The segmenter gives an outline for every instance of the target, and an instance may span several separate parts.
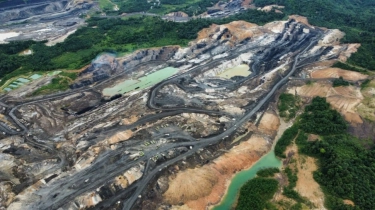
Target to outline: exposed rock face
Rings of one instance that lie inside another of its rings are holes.
[[[77,88],[89,85],[95,82],[100,81],[106,79],[115,74],[117,74],[131,71],[134,67],[140,64],[145,62],[156,61],[165,61],[171,58],[177,50],[179,48],[176,46],[168,46],[170,47],[165,47],[140,50],[126,57],[116,58],[115,55],[109,54],[104,54],[97,57],[87,69],[80,73],[79,77],[74,84],[71,85],[71,88]]]
[[[9,153],[4,158],[3,171],[7,172],[7,180],[20,180],[20,185],[11,188],[16,197],[0,195],[9,209],[77,209],[95,205],[99,209],[120,208],[133,205],[133,199],[140,209],[155,209],[159,205],[184,204],[192,209],[206,209],[207,205],[217,203],[225,192],[226,182],[236,172],[250,166],[270,149],[271,137],[279,125],[278,120],[272,115],[263,115],[258,131],[253,124],[255,115],[246,115],[266,96],[268,100],[273,95],[270,91],[292,68],[297,75],[301,70],[299,64],[315,64],[324,60],[337,60],[349,45],[340,45],[334,40],[312,46],[319,39],[324,40],[324,35],[329,35],[328,30],[309,26],[293,19],[260,26],[240,21],[222,25],[214,25],[200,32],[198,39],[193,41],[185,48],[174,46],[141,50],[121,58],[108,54],[101,55],[80,74],[76,87],[98,82],[91,88],[67,92],[28,102],[11,98],[3,101],[8,104],[16,104],[14,111],[20,123],[27,128],[22,136],[24,141],[1,141],[1,150]],[[102,101],[101,89],[113,85],[114,80],[125,80],[142,77],[146,74],[165,67],[167,65],[178,67],[178,73],[150,89],[137,89],[114,100]],[[327,85],[322,88],[320,84],[311,86],[313,93],[331,97],[336,108],[347,108],[348,114],[360,99],[356,89],[344,88],[334,88]],[[225,68],[237,64],[250,66],[253,75],[232,80],[223,78],[205,78],[205,73],[217,67]],[[243,136],[245,129],[256,133],[251,136],[240,137],[246,141],[240,142],[236,137]],[[293,94],[309,94],[310,88],[292,90]],[[154,182],[159,175],[170,178],[170,184],[164,179]],[[349,93],[343,98],[337,98],[343,91]],[[255,110],[259,117],[264,108]],[[155,208],[143,205],[153,203]],[[183,169],[181,173],[174,173],[180,170],[177,166]],[[289,83],[296,81],[290,77]],[[234,143],[240,145],[233,148]],[[240,120],[241,124],[235,125]]]
[[[118,66],[118,62],[115,60],[115,56],[111,54],[104,54],[99,56],[98,56],[87,69],[80,73],[81,79],[77,82],[71,85],[71,88],[78,88],[87,85],[91,84],[94,82],[102,80],[108,78],[113,74],[115,73]]]
[[[180,172],[175,176],[171,177],[168,190],[165,192],[164,197],[167,204],[178,205],[181,203],[187,204],[183,206],[175,206],[176,209],[188,209],[201,210],[206,209],[207,206],[218,203],[225,192],[228,183],[227,182],[236,172],[247,168],[256,162],[268,149],[267,141],[263,138],[259,136],[252,136],[251,138],[232,149],[224,155],[216,159],[211,163],[199,168],[185,170]]]
[[[55,14],[66,12],[67,14],[62,14],[60,15],[65,16],[68,14],[72,14],[78,13],[82,9],[88,9],[93,5],[89,3],[85,3],[77,5],[72,1],[68,0],[64,0],[60,1],[53,1],[37,2],[33,3],[33,1],[28,2],[28,4],[21,4],[10,7],[13,9],[10,9],[4,5],[3,6],[6,10],[4,12],[0,7],[0,23],[6,23],[10,21],[27,19],[31,17],[41,15],[45,17],[45,19],[52,18],[47,15],[57,15]]]

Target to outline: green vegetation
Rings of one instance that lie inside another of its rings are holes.
[[[287,146],[290,145],[290,144],[297,135],[298,133],[298,127],[297,125],[293,125],[293,126],[285,130],[285,131],[277,142],[275,146],[275,154],[277,157],[286,158],[285,154],[284,153],[286,149]]]
[[[284,195],[294,200],[298,203],[304,203],[305,201],[300,195],[297,191],[294,190],[294,187],[295,189],[298,178],[297,175],[297,171],[293,171],[291,168],[287,167],[286,167],[284,171],[288,178],[289,184],[288,186],[284,187],[283,192]]]
[[[240,194],[237,205],[236,210],[255,210],[272,209],[272,205],[269,201],[277,190],[278,186],[278,182],[274,179],[257,177],[248,181],[242,188],[241,186]]]
[[[275,173],[279,173],[280,172],[279,168],[275,167],[270,167],[272,168],[267,168],[259,170],[256,174],[258,175],[256,176],[263,177],[270,177],[274,176]]]
[[[370,79],[366,79],[361,85],[361,89],[363,89],[367,87],[369,87],[369,86],[371,82],[371,80]]]
[[[321,97],[315,97],[310,105],[305,107],[305,112],[301,115],[301,119],[299,123],[300,128],[306,132],[321,135],[339,134],[345,132],[347,128],[347,124],[345,121],[337,111],[330,108],[330,104],[326,102],[326,99]]]
[[[329,209],[353,209],[357,210],[362,209],[375,209],[375,197],[372,195],[375,190],[375,152],[374,148],[367,149],[362,145],[362,141],[346,133],[347,125],[341,115],[330,107],[325,98],[315,97],[310,105],[305,106],[305,111],[300,117],[299,121],[295,123],[292,127],[286,130],[275,147],[275,153],[280,157],[285,157],[284,152],[286,148],[294,139],[298,147],[299,153],[317,158],[318,162],[319,168],[314,174],[314,178],[321,186],[325,195],[325,206]],[[293,206],[289,203],[278,203],[282,206],[288,206],[287,209],[303,209],[304,204],[312,208],[312,204],[304,198],[294,189],[298,179],[296,170],[288,167],[283,171],[288,177],[289,184],[283,188],[283,194],[297,202]],[[321,135],[321,140],[309,141],[306,133],[312,133]],[[354,202],[355,206],[347,205],[342,201],[348,199]],[[263,203],[263,208],[268,205],[268,201],[264,198]]]
[[[298,146],[300,153],[318,158],[319,168],[314,174],[314,178],[321,186],[325,194],[326,207],[330,209],[375,209],[375,198],[373,195],[375,188],[375,152],[373,148],[368,150],[361,145],[360,140],[346,133],[346,124],[340,114],[336,111],[331,109],[329,104],[323,98],[317,97],[312,100],[312,103],[305,108],[305,113],[301,115],[299,125],[300,131],[295,141]],[[303,200],[298,193],[292,191],[296,178],[293,171],[287,168],[285,171],[291,184],[283,189],[285,195],[294,199],[298,202]],[[305,132],[319,134],[321,135],[322,140],[308,142]],[[345,205],[342,199],[348,199],[354,202],[356,206]],[[337,130],[330,131],[333,128],[338,128]],[[327,126],[327,130],[322,128]]]
[[[99,0],[99,5],[102,10],[107,11],[113,10],[114,6],[114,4],[109,0]]]
[[[286,7],[283,11],[285,15],[296,14],[308,17],[309,21],[312,25],[321,26],[329,28],[337,28],[346,33],[343,42],[348,43],[361,43],[361,46],[358,51],[349,58],[348,64],[355,66],[359,66],[368,69],[373,69],[375,65],[375,38],[375,2],[372,0],[355,1],[351,0],[297,0],[255,0],[254,3],[258,6],[262,6],[274,4],[283,5]]]
[[[52,93],[53,92],[67,90],[69,87],[70,82],[68,78],[60,77],[56,77],[58,78],[53,78],[49,84],[43,86],[35,91],[32,95],[36,96],[37,95]]]
[[[213,23],[222,24],[241,19],[259,24],[264,24],[271,21],[281,19],[284,15],[275,13],[267,13],[255,10],[251,10],[225,19],[198,19],[183,23],[167,22],[158,17],[148,17],[121,19],[92,18],[88,20],[88,26],[79,29],[64,41],[53,46],[46,46],[45,42],[23,41],[0,45],[0,78],[2,79],[0,85],[4,84],[7,80],[13,77],[31,72],[40,71],[48,71],[58,69],[76,69],[81,68],[89,63],[99,54],[104,52],[117,53],[131,52],[141,48],[159,47],[169,45],[186,45],[191,40],[197,38],[197,32]],[[25,56],[19,56],[18,53],[26,49],[32,49],[34,54]]]
[[[334,79],[333,83],[333,87],[345,86],[349,86],[350,84],[349,82],[343,79],[343,77],[339,77],[338,79]]]
[[[116,12],[112,11],[112,8],[104,10],[107,11],[111,11],[111,14],[117,14],[137,12],[146,12],[162,14],[173,12],[181,11],[186,13],[190,16],[201,14],[207,10],[206,8],[212,6],[217,2],[208,0],[160,0],[160,4],[155,0],[148,1],[146,0],[141,1],[131,0],[119,1],[121,0],[113,0],[119,7],[119,11]]]
[[[284,118],[288,121],[296,116],[296,112],[298,111],[299,107],[299,99],[298,97],[288,93],[282,93],[279,98],[278,108],[280,116]]]
[[[355,67],[351,65],[344,63],[340,62],[336,62],[332,67],[340,68],[342,69],[354,71],[359,72],[366,73],[366,70],[365,70],[361,68]]]

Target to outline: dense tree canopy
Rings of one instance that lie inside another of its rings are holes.
[[[330,108],[330,104],[326,102],[326,98],[315,97],[310,105],[305,107],[305,112],[301,115],[300,126],[301,129],[308,133],[312,133],[322,135],[337,134],[345,132],[347,128],[347,124],[345,121],[337,111]]]
[[[245,185],[241,187],[240,194],[236,208],[238,210],[261,210],[265,209],[267,205],[267,201],[271,199],[276,191],[278,186],[278,182],[274,179],[264,178],[255,178],[250,180],[245,184]]]

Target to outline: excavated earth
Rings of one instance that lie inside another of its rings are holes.
[[[0,105],[0,131],[1,143],[0,170],[3,177],[0,181],[2,209],[204,209],[219,202],[224,194],[231,178],[235,173],[249,167],[271,148],[280,124],[276,113],[275,96],[283,91],[282,86],[288,82],[289,91],[308,98],[314,95],[323,95],[354,124],[358,124],[362,118],[357,116],[355,110],[362,99],[361,91],[355,86],[332,88],[330,80],[314,83],[310,86],[303,86],[306,74],[315,70],[328,69],[333,61],[346,59],[357,45],[349,44],[340,44],[337,40],[343,36],[339,31],[310,26],[305,18],[293,17],[286,21],[277,21],[261,26],[241,21],[236,21],[223,25],[213,25],[199,32],[198,37],[186,47],[172,46],[139,50],[122,58],[109,54],[102,54],[83,70],[68,91],[45,96],[31,97],[11,93],[3,96]],[[246,64],[250,71],[228,78],[219,77],[221,72]],[[144,83],[126,91],[120,89],[112,95],[104,94],[107,90],[125,82]],[[320,75],[332,77],[332,74],[321,71]],[[335,70],[336,74],[346,76],[344,72]],[[363,79],[364,75],[357,75],[357,80]]]

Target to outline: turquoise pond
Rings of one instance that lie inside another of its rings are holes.
[[[273,148],[271,151],[256,162],[250,169],[242,171],[235,175],[230,184],[225,196],[220,204],[219,204],[212,209],[215,210],[228,210],[232,209],[238,197],[238,193],[239,193],[241,187],[249,180],[255,177],[257,172],[261,169],[272,167],[280,167],[281,165],[281,161],[276,157]]]
[[[169,77],[177,73],[178,69],[170,67],[165,67],[167,68],[161,69],[159,70],[144,76],[136,80],[131,79],[123,81],[110,88],[106,88],[103,90],[103,94],[107,96],[112,96],[118,94],[123,94],[132,91],[137,90],[141,90],[156,84]]]

